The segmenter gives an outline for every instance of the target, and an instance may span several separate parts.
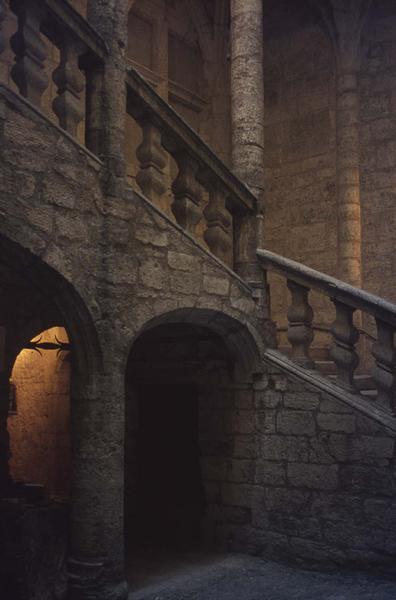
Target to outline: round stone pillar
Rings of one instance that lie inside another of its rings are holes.
[[[124,390],[122,368],[114,362],[111,374],[96,374],[90,384],[80,384],[72,379],[71,408],[71,421],[73,456],[73,475],[72,482],[70,551],[68,563],[69,584],[68,600],[125,600],[127,596],[127,585],[125,581],[124,538],[124,431],[125,427]]]
[[[106,164],[108,173],[107,195],[114,196],[118,195],[125,176],[124,139],[126,111],[126,54],[128,30],[128,0],[88,0],[87,11],[87,19],[93,27],[104,39],[109,49],[109,55],[106,60],[103,68],[87,74],[87,95],[88,99],[87,130],[87,144],[92,151],[100,155]]]
[[[245,217],[237,224],[236,257],[236,270],[244,278],[252,283],[258,284],[262,279],[256,258],[256,248],[262,244],[263,213],[264,149],[264,93],[263,70],[263,13],[262,0],[231,0],[231,110],[232,132],[232,151],[233,169],[236,174],[251,190],[256,195],[258,203],[257,215]]]
[[[362,282],[361,265],[361,210],[360,187],[360,150],[359,133],[360,113],[357,71],[343,70],[341,63],[337,75],[337,104],[336,117],[337,163],[338,217],[338,277],[354,286],[361,287]]]

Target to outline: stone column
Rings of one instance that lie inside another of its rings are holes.
[[[107,166],[107,193],[111,196],[117,196],[124,182],[125,175],[124,138],[126,111],[126,89],[125,80],[127,37],[128,0],[88,0],[87,13],[88,21],[104,39],[109,49],[109,56],[104,65],[103,72],[88,73],[87,89],[89,109],[87,133],[87,142],[91,150],[101,155]]]
[[[231,110],[232,132],[232,152],[233,170],[240,179],[245,182],[256,196],[258,201],[257,215],[243,218],[237,225],[236,256],[236,269],[239,274],[251,283],[260,284],[262,277],[256,259],[256,248],[262,244],[263,212],[264,151],[264,93],[263,70],[263,0],[231,0]]]
[[[341,64],[337,72],[336,98],[337,187],[338,243],[338,277],[343,280],[355,286],[361,287],[361,219],[360,186],[359,135],[359,101],[357,72],[353,70],[345,70]]]
[[[336,140],[338,243],[338,278],[360,288],[362,283],[361,258],[361,211],[360,188],[360,150],[359,139],[360,105],[358,82],[361,34],[367,15],[372,0],[332,0],[328,2],[320,0],[319,4],[333,43],[336,62]]]
[[[69,584],[69,600],[125,600],[127,596],[127,585],[125,581],[124,546],[124,430],[125,426],[124,391],[122,368],[115,360],[100,374],[96,374],[92,383],[80,385],[73,371],[71,401],[71,416],[73,451],[73,477],[71,507],[71,525],[70,554],[68,562]],[[109,353],[114,354],[109,343]]]

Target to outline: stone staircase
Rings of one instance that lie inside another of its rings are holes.
[[[330,356],[330,347],[313,347],[311,350],[311,356],[314,362],[316,371],[321,374],[328,377],[331,381],[336,381],[337,377],[337,366]],[[360,394],[373,399],[377,398],[377,391],[373,377],[368,373],[359,373],[354,376],[355,385]],[[283,354],[289,358],[291,357],[291,346],[285,345],[279,345],[278,350]]]

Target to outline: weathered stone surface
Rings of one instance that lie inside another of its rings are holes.
[[[318,426],[322,429],[326,431],[342,432],[349,433],[354,433],[356,426],[355,422],[356,420],[354,415],[338,414],[319,414],[317,418]]]
[[[319,394],[310,394],[307,392],[299,392],[297,393],[286,393],[284,397],[284,404],[286,408],[294,409],[309,410],[316,410],[319,405]]]
[[[308,412],[285,410],[279,414],[277,418],[277,431],[282,434],[303,435],[314,435],[316,431],[315,421],[313,416]]]
[[[273,486],[279,486],[286,485],[286,471],[285,467],[283,463],[277,462],[265,461],[259,460],[256,464],[256,470],[255,479],[256,483],[261,484]]]
[[[289,464],[287,474],[289,484],[295,487],[306,487],[311,489],[324,490],[333,490],[337,488],[338,484],[338,467],[335,465],[316,465],[301,463],[294,464]]]

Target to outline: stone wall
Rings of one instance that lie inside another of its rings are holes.
[[[337,213],[335,115],[335,77],[334,58],[330,40],[318,15],[305,3],[298,4],[285,0],[278,3],[269,3],[264,19],[266,25],[264,61],[266,130],[266,248],[329,274],[337,276]],[[382,0],[373,4],[362,36],[359,84],[360,102],[361,192],[362,214],[362,288],[395,302],[396,298],[393,282],[396,267],[394,263],[394,226],[395,106],[395,45],[394,40],[395,8],[392,0]],[[280,326],[285,326],[287,293],[279,281],[273,277],[272,305],[273,315]],[[332,321],[333,313],[328,303],[314,295],[315,321],[324,325]],[[315,344],[327,344],[326,336],[317,334]],[[363,326],[370,330],[372,325],[367,321]]]
[[[363,275],[363,285],[367,290],[396,302],[396,295],[394,281],[396,269],[394,256],[395,238],[395,210],[396,120],[396,45],[394,33],[396,24],[396,6],[391,0],[381,0],[373,10],[366,25],[361,52],[360,94],[361,98],[361,158],[362,170],[361,193],[362,203]]]
[[[264,18],[265,28],[264,51],[265,123],[265,178],[266,200],[265,245],[267,249],[301,262],[335,276],[337,271],[337,231],[334,112],[335,107],[332,48],[329,40],[305,5],[284,2],[267,8]],[[286,323],[287,290],[278,278],[270,276],[272,316],[282,328]],[[328,305],[319,297],[315,297],[315,321],[322,324],[331,322],[332,313]],[[320,343],[324,341],[318,336]]]
[[[346,566],[394,573],[396,548],[393,533],[396,516],[395,436],[348,405],[299,382],[268,365],[267,376],[257,385],[253,397],[249,392],[244,402],[254,402],[256,416],[255,433],[244,471],[252,470],[243,494],[236,488],[229,487],[224,504],[245,513],[245,520],[248,524],[248,509],[251,508],[253,528],[246,524],[225,527],[223,534],[233,550],[249,550],[266,558],[285,560],[310,566]]]
[[[16,396],[16,410],[14,414],[10,414],[8,420],[8,430],[10,434],[11,455],[10,466],[13,480],[44,485],[46,497],[67,497],[70,493],[71,459],[70,436],[70,354],[63,352],[58,354],[56,350],[39,351],[24,349],[17,357],[11,374]],[[44,343],[48,342],[55,343],[57,339],[63,342],[68,342],[65,330],[61,328],[54,328],[41,333],[34,339]]]

